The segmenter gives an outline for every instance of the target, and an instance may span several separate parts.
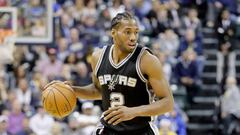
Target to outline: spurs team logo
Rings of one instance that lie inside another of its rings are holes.
[[[107,75],[102,75],[98,77],[98,78],[100,85],[104,85],[107,84],[109,89],[111,90],[115,89],[115,86],[116,84],[121,85],[132,87],[135,87],[137,82],[137,79],[135,78],[129,77],[122,75],[115,75],[105,74]]]
[[[120,76],[116,75],[112,75],[111,79],[108,85],[108,90],[109,88],[112,92],[113,89],[115,89],[115,85],[116,85],[118,81],[118,77]]]

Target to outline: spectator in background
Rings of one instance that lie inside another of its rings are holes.
[[[28,6],[25,11],[25,15],[24,16],[28,18],[34,22],[34,21],[39,19],[40,18],[44,17],[46,13],[46,10],[44,5],[40,3],[42,2],[39,0],[31,0],[30,2],[29,0]]]
[[[51,130],[54,123],[54,119],[50,116],[47,114],[46,114],[45,110],[44,110],[42,105],[39,104],[37,107],[37,113],[33,116],[30,118],[29,125],[33,132],[37,135],[49,135],[51,134]]]
[[[158,21],[158,12],[160,8],[161,3],[159,2],[161,1],[155,0],[157,1],[152,1],[152,9],[143,17],[146,17],[147,21],[147,22],[144,23],[149,23],[150,27],[150,33],[151,31],[150,36],[153,37],[157,37],[160,32],[163,29],[161,28],[160,27]]]
[[[171,130],[171,126],[172,124],[170,120],[166,119],[162,119],[160,122],[159,135],[178,135],[173,131]]]
[[[22,107],[21,102],[20,104],[18,100],[15,100],[12,102],[12,106],[11,111],[8,117],[8,132],[12,134],[15,134],[22,131],[24,129],[23,126],[23,122],[25,118],[25,116],[21,109],[22,109]]]
[[[220,42],[226,41],[230,41],[232,42],[235,32],[236,26],[235,22],[230,18],[230,13],[228,9],[224,9],[220,12],[219,16],[216,21],[215,26],[215,30],[217,34],[217,37]]]
[[[233,129],[231,129],[232,123],[240,120],[240,101],[239,103],[240,95],[240,89],[238,88],[236,78],[231,76],[228,76],[226,80],[226,90],[224,94],[221,99],[222,104],[221,105],[221,116],[223,120],[224,129],[223,127],[223,129],[224,135],[231,135]]]
[[[86,54],[87,48],[87,44],[85,44],[85,42],[80,41],[79,34],[79,30],[76,28],[74,27],[70,29],[70,38],[69,51],[72,52],[76,53],[78,58],[80,59],[81,58]]]
[[[84,3],[85,6],[82,11],[82,20],[83,22],[86,18],[84,17],[91,16],[95,18],[99,17],[98,16],[97,3],[95,0],[94,0],[85,0]]]
[[[64,61],[67,56],[68,56],[70,52],[68,48],[70,48],[68,46],[68,42],[66,38],[62,37],[61,36],[58,40],[57,45],[57,58],[62,61]]]
[[[47,50],[48,58],[44,59],[43,59],[38,62],[37,69],[43,76],[44,77],[48,78],[48,80],[53,80],[56,76],[57,78],[59,74],[62,70],[62,66],[63,66],[61,61],[57,59],[57,52],[55,48],[50,48]]]
[[[31,129],[30,130],[29,123],[29,118],[25,118],[23,121],[23,130],[22,130],[15,135],[35,135]]]
[[[7,96],[8,96],[6,101],[4,103],[5,106],[7,111],[7,116],[9,113],[9,112],[12,108],[13,103],[16,99],[17,101],[17,98],[16,91],[12,90],[10,90],[7,92]]]
[[[29,81],[29,85],[31,89],[32,91],[33,89],[33,93],[34,91],[37,96],[38,94],[38,98],[39,97],[41,89],[42,87],[43,89],[43,87],[47,81],[47,78],[43,77],[39,71],[33,71],[32,74],[32,78],[30,82]]]
[[[158,26],[157,28],[159,29],[159,33],[157,35],[160,33],[163,33],[166,29],[167,28],[171,28],[171,22],[170,24],[171,19],[170,21],[168,14],[168,10],[166,6],[162,4],[162,6],[161,4],[157,13],[157,26]]]
[[[66,58],[64,61],[64,65],[67,66],[69,66],[71,71],[74,72],[76,68],[76,65],[79,60],[77,57],[76,53],[70,53]]]
[[[100,37],[99,28],[96,21],[97,21],[96,18],[95,18],[91,16],[86,16],[84,21],[83,22],[83,27],[80,28],[81,38],[83,40],[87,43],[85,44],[84,45],[84,49],[85,51],[88,47],[89,49],[89,45],[96,47],[99,45]]]
[[[71,114],[68,118],[68,125],[65,130],[64,135],[81,135],[80,132],[79,125],[77,124],[79,124],[77,119],[78,113],[79,112],[73,112],[72,115]]]
[[[35,37],[46,37],[47,36],[46,23],[45,25],[44,20],[39,20],[41,19],[37,20],[34,22],[34,24],[31,29],[31,35]]]
[[[165,32],[159,35],[159,40],[158,40],[160,47],[161,52],[165,53],[167,61],[170,63],[172,64],[170,65],[174,65],[176,64],[176,60],[177,50],[179,46],[179,40],[178,36],[172,29],[168,28],[164,31]]]
[[[62,71],[60,74],[60,78],[58,79],[62,80],[66,80],[73,81],[73,77],[72,74],[76,72],[76,65],[78,61],[77,55],[75,53],[71,53],[65,58],[63,66]]]
[[[61,16],[60,20],[61,26],[60,24],[61,35],[69,40],[70,43],[70,28],[73,27],[74,23],[74,21],[72,17],[66,13],[63,13]]]
[[[23,65],[19,65],[13,69],[14,71],[14,75],[11,79],[10,77],[10,85],[12,85],[11,89],[12,88],[15,89],[18,85],[20,80],[23,78],[27,79],[28,80],[30,79],[27,73],[26,68],[27,64]]]
[[[180,14],[180,10],[179,10],[180,8],[178,3],[177,0],[169,0],[164,4],[167,6],[168,10],[168,18],[170,19],[171,27],[175,32],[179,32],[180,27],[181,25]]]
[[[190,49],[194,50],[197,54],[199,56],[203,55],[202,42],[200,38],[195,34],[194,30],[190,28],[191,29],[187,29],[185,33],[185,35],[181,41],[180,44],[178,51],[178,55],[176,56],[180,56],[182,53],[183,52],[186,50]]]
[[[77,24],[80,23],[81,23],[82,15],[83,11],[85,7],[84,2],[84,0],[75,0],[75,5],[76,11],[75,11],[73,16]]]
[[[31,116],[31,115],[33,112],[34,107],[37,105],[40,99],[39,98],[39,93],[37,93],[37,91],[30,89],[28,82],[26,79],[23,78],[19,80],[19,83],[17,88],[16,89],[17,99],[20,104],[22,104],[23,110],[26,114],[26,115]]]
[[[123,5],[121,0],[113,0],[112,3],[112,7],[111,5],[108,9],[110,14],[111,20],[115,15],[116,17],[117,13],[121,13],[125,11],[125,6]]]
[[[225,89],[225,81],[227,76],[231,76],[235,77],[236,75],[236,55],[234,51],[233,50],[233,45],[228,41],[223,41],[225,42],[220,42],[220,44],[218,48],[217,59],[217,81],[220,85],[221,89],[221,93],[224,93]]]
[[[92,82],[91,75],[90,71],[89,71],[85,62],[78,62],[76,66],[76,69],[74,75],[74,79],[73,79],[75,83],[73,84],[76,85],[84,85],[88,84]]]
[[[8,121],[8,117],[4,115],[0,115],[0,135],[12,135],[7,131]]]
[[[125,12],[126,11],[130,12],[133,11],[133,7],[134,5],[132,0],[123,0],[123,4],[125,8]]]
[[[183,86],[186,88],[187,94],[187,100],[189,105],[194,104],[193,99],[200,88],[200,78],[198,70],[199,66],[196,61],[196,55],[194,51],[192,50],[187,50],[183,52],[182,55],[176,65],[175,70],[175,77],[177,80],[178,84]]]
[[[97,27],[103,29],[104,33],[107,29],[108,30],[110,31],[111,27],[111,16],[109,11],[107,7],[104,8],[106,9],[103,9],[100,13],[99,17],[97,21],[99,23],[95,24],[99,26]]]
[[[185,31],[189,29],[192,29],[197,36],[201,36],[202,34],[202,25],[200,19],[198,17],[198,11],[194,8],[189,8],[187,14],[187,16],[183,17],[182,24],[182,31],[179,32],[181,33],[179,34],[184,35],[184,33],[186,33]]]
[[[161,129],[165,129],[163,128],[161,128],[161,121],[165,119],[169,120],[171,123],[171,128],[170,126],[171,131],[173,131],[178,135],[187,135],[186,128],[186,124],[183,117],[185,116],[182,116],[180,108],[175,104],[174,109],[173,111],[157,117],[156,122],[157,126]]]
[[[47,59],[48,57],[47,50],[46,46],[40,45],[36,46],[33,46],[32,49],[35,53],[36,52],[39,58],[36,60],[35,59],[36,64],[38,64],[36,63],[40,60]],[[34,69],[35,69],[37,65],[35,65],[34,64]]]
[[[211,0],[209,1],[208,2],[208,11],[207,13],[208,17],[208,21],[207,26],[212,27],[214,26],[215,20],[217,20],[217,14],[218,16],[220,12],[225,8],[229,10],[231,14],[231,16],[235,17],[235,15],[239,14],[239,11],[237,9],[238,5],[238,1],[236,0],[230,0],[232,1],[226,0]]]
[[[30,105],[31,100],[32,92],[29,87],[28,84],[27,80],[25,78],[21,78],[19,81],[18,85],[16,89],[17,96],[17,100],[23,105]]]
[[[166,59],[166,54],[162,52],[157,53],[156,55],[160,61],[162,65],[163,71],[165,75],[167,81],[170,82],[170,80],[172,76],[172,68],[170,64],[166,61],[167,57]]]
[[[237,10],[238,6],[237,8],[238,4],[236,3],[239,1],[235,0],[230,0],[232,1],[226,0],[213,0],[214,4],[216,9],[219,10],[223,9],[224,7],[228,8],[231,13],[233,14],[237,14],[238,11]]]
[[[96,126],[99,121],[99,117],[94,114],[94,106],[92,102],[84,102],[82,105],[82,112],[78,117],[77,119],[79,124],[78,124],[80,132],[80,134],[85,135],[91,135],[96,128]]]
[[[142,20],[147,14],[151,9],[153,4],[151,4],[151,1],[147,0],[135,0],[133,3],[134,6],[133,7],[134,12],[136,16],[137,16],[140,21],[142,21]]]
[[[179,57],[182,53],[183,52],[187,50],[192,50],[197,53],[196,61],[198,64],[199,69],[198,67],[199,76],[201,74],[202,74],[203,69],[204,65],[204,60],[202,44],[202,39],[195,34],[194,30],[190,28],[185,31],[186,32],[184,37],[181,41],[179,46],[177,56]]]
[[[22,23],[23,21],[22,27],[18,28],[20,29],[19,33],[24,36],[31,36],[31,31],[32,23],[30,19],[26,18],[23,17],[22,20],[23,20]]]

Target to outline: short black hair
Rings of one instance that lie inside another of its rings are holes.
[[[111,24],[111,29],[112,29],[118,26],[119,23],[123,20],[131,20],[132,19],[137,20],[135,18],[131,13],[127,12],[122,12],[124,13],[119,13],[112,19]]]

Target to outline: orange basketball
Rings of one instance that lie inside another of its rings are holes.
[[[72,88],[69,86],[63,83],[63,82],[58,81],[51,84],[47,85],[42,93],[42,100],[43,106],[47,113],[57,118],[62,118],[70,114],[73,110],[75,108],[77,99],[75,94]]]

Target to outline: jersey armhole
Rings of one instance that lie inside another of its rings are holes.
[[[140,64],[141,58],[145,50],[149,50],[145,47],[143,47],[139,55],[138,56],[136,63],[136,70],[139,77],[142,81],[146,83],[147,81],[147,80],[142,73],[140,68]]]
[[[105,53],[107,46],[104,46],[100,56],[97,62],[96,66],[94,70],[95,72],[96,77],[100,66],[102,62],[103,57]]]

